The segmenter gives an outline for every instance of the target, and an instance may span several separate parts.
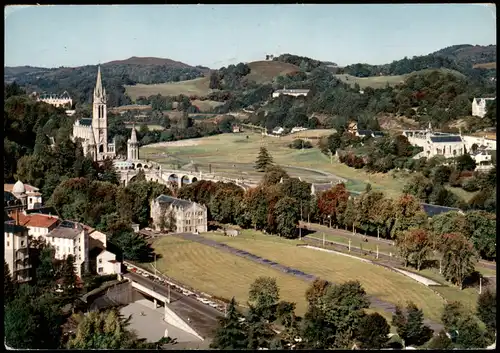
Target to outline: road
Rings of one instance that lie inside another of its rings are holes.
[[[218,318],[223,316],[223,314],[217,310],[200,302],[194,298],[185,296],[184,295],[173,290],[170,291],[171,303],[167,305],[171,309],[183,319],[187,322],[189,318],[189,325],[204,338],[211,337],[214,329],[217,328]],[[168,286],[159,283],[132,272],[128,272],[124,276],[168,298]]]

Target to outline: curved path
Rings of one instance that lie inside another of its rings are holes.
[[[173,235],[181,237],[186,240],[197,242],[209,246],[225,251],[237,256],[243,257],[254,262],[271,267],[307,281],[312,281],[317,277],[313,275],[305,273],[302,271],[288,267],[267,259],[262,258],[249,252],[231,247],[226,244],[202,237],[202,236],[190,233],[179,233]],[[381,309],[389,313],[394,314],[395,312],[395,305],[391,303],[383,301],[373,296],[367,296],[374,307]],[[431,321],[425,318],[424,322],[432,328],[435,332],[439,332],[443,327],[443,325]]]

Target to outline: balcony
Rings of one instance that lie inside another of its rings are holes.
[[[21,261],[21,260],[16,261],[15,267],[15,271],[23,271],[28,270],[32,268],[32,266],[27,259],[25,261]]]

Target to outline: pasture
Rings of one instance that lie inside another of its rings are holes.
[[[140,96],[148,97],[159,94],[163,96],[176,96],[181,94],[189,96],[192,95],[204,96],[213,91],[209,87],[209,81],[208,77],[202,77],[191,80],[158,84],[153,84],[149,85],[145,84],[138,84],[131,86],[125,85],[126,93],[134,102]]]
[[[382,190],[390,196],[396,196],[400,194],[406,178],[395,178],[390,174],[373,174],[351,168],[332,159],[322,153],[316,148],[301,150],[292,149],[287,146],[295,139],[310,136],[323,136],[331,134],[333,130],[311,130],[280,138],[264,136],[260,134],[248,132],[237,134],[225,134],[190,140],[186,140],[180,145],[165,143],[154,144],[141,147],[140,153],[145,158],[171,167],[179,163],[184,165],[193,161],[198,167],[200,171],[208,172],[211,165],[211,171],[227,177],[234,177],[257,182],[261,179],[262,174],[255,171],[253,167],[259,151],[260,145],[266,147],[272,156],[275,163],[280,165],[294,177],[300,177],[309,182],[328,182],[329,178],[317,170],[333,174],[339,177],[348,179],[347,185],[350,190],[357,191],[363,191],[367,183],[371,184],[374,189]],[[297,168],[306,168],[314,170],[306,170]],[[310,140],[315,144],[318,140]]]
[[[163,126],[156,124],[146,124],[149,130],[154,131],[156,130],[161,131],[165,129]],[[134,125],[135,124],[127,124],[125,125],[127,129],[132,129],[132,128]],[[137,123],[135,126],[136,129],[140,129],[141,126],[145,124]]]
[[[360,87],[362,89],[369,87],[376,89],[384,88],[387,84],[390,86],[394,86],[404,82],[406,75],[386,76],[358,77],[346,74],[338,74],[334,76],[343,82],[352,86],[353,86],[357,83]]]
[[[259,84],[268,83],[272,82],[274,78],[280,75],[284,75],[295,72],[300,71],[300,68],[297,66],[292,64],[276,61],[256,61],[248,63],[249,68],[250,66],[251,72],[245,77],[250,81],[254,81]]]
[[[235,248],[247,251],[256,255],[305,272],[336,283],[341,283],[351,280],[358,280],[362,284],[368,295],[372,295],[384,301],[395,304],[404,303],[409,300],[413,301],[418,307],[423,309],[425,316],[434,321],[439,323],[444,301],[427,287],[401,274],[393,272],[387,269],[343,256],[321,252],[311,249],[297,247],[297,241],[284,239],[274,236],[267,236],[251,230],[244,230],[239,237],[228,237],[212,233],[202,234],[206,237],[229,245]]]
[[[473,68],[477,68],[492,69],[496,69],[496,62],[491,62],[489,63],[485,63],[477,64],[473,65]]]

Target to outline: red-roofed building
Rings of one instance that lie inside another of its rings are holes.
[[[40,214],[35,214],[27,215],[23,213],[19,213],[18,216],[19,220],[19,224],[28,228],[28,233],[29,235],[37,238],[41,237],[45,237],[50,231],[57,227],[60,221],[57,217],[53,216],[46,215]],[[16,216],[11,215],[12,218]]]

